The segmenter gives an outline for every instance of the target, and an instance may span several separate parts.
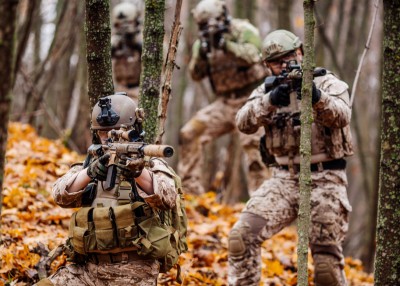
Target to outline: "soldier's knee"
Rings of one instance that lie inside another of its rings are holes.
[[[244,212],[235,226],[230,233],[228,240],[229,245],[228,246],[229,255],[234,258],[239,258],[243,256],[248,248],[248,244],[252,243],[256,240],[260,233],[262,229],[266,224],[266,220],[263,218],[255,214]]]
[[[228,240],[228,248],[229,256],[232,258],[236,258],[241,257],[245,254],[246,250],[246,246],[239,230],[235,229],[234,229],[230,232]]]
[[[313,252],[314,265],[315,265],[314,277],[315,285],[318,286],[345,286],[347,285],[343,269],[342,255],[340,249],[335,246],[313,246],[312,244],[311,248]]]
[[[198,137],[203,133],[205,129],[205,125],[201,122],[195,119],[192,119],[184,125],[181,129],[179,133],[179,144],[185,144],[190,142],[194,140]]]

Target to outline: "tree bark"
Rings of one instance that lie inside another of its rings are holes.
[[[91,110],[100,97],[114,94],[114,89],[112,75],[111,52],[111,38],[110,15],[110,4],[109,0],[86,0],[86,28],[87,54],[88,76],[88,91]]]
[[[384,10],[383,73],[382,85],[383,83],[381,131],[382,129],[381,142],[380,179],[378,209],[377,242],[377,249],[375,267],[375,285],[400,285],[400,172],[400,136],[399,132],[400,120],[400,62],[398,58],[400,53],[400,39],[399,35],[400,11],[400,1],[395,1],[383,0]]]
[[[298,218],[298,235],[299,239],[298,246],[298,286],[308,286],[308,250],[311,206],[310,205],[312,186],[311,171],[310,167],[311,161],[311,127],[313,120],[311,97],[312,84],[313,80],[314,60],[314,31],[315,23],[313,11],[314,1],[310,0],[304,0],[303,4],[304,8],[305,32],[303,74],[301,109],[301,115],[300,119],[301,123],[300,152],[300,173],[299,177],[300,193],[300,198]]]
[[[179,39],[183,28],[181,25],[180,18],[181,8],[182,4],[182,0],[177,0],[176,5],[174,19],[173,27],[171,31],[170,41],[164,69],[165,78],[163,83],[161,100],[159,102],[159,110],[161,111],[158,117],[158,135],[155,141],[156,144],[162,144],[162,138],[165,132],[165,125],[167,118],[167,109],[169,101],[171,96],[172,86],[172,77],[175,66],[176,55],[178,50]]]
[[[140,78],[140,84],[139,105],[144,109],[145,113],[144,128],[146,132],[145,138],[146,142],[151,143],[155,141],[157,135],[158,109],[161,84],[161,75],[163,59],[164,18],[165,0],[145,0],[145,14],[143,34],[142,70]]]
[[[5,155],[7,143],[7,130],[9,117],[9,113],[12,101],[12,90],[15,65],[15,40],[16,18],[16,11],[19,0],[0,1],[0,76],[1,80],[0,89],[0,165],[0,213],[1,215],[3,181],[5,162]]]

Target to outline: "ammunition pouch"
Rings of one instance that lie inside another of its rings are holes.
[[[139,255],[151,259],[158,259],[166,256],[166,254],[172,250],[170,239],[171,234],[167,227],[162,224],[157,214],[146,204],[142,202],[133,202],[135,203],[114,207],[85,207],[75,212],[71,218],[69,232],[68,244],[72,246],[73,251],[80,255],[117,253],[135,251]],[[144,216],[139,217],[135,216],[135,210],[142,207],[144,211]]]

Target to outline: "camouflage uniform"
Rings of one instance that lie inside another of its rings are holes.
[[[181,177],[185,190],[190,193],[200,194],[205,192],[202,182],[202,159],[203,145],[225,134],[237,131],[234,121],[235,114],[244,104],[252,89],[259,84],[267,74],[267,70],[260,62],[260,41],[258,30],[247,21],[232,18],[229,28],[229,32],[223,35],[226,43],[224,49],[216,49],[204,56],[200,53],[201,45],[200,38],[193,44],[192,57],[189,67],[192,78],[198,82],[207,76],[217,97],[213,103],[196,113],[183,127],[180,132],[181,158],[178,167],[178,171]],[[240,136],[241,144],[247,156],[249,192],[254,191],[267,176],[267,170],[261,160],[258,150],[260,133],[252,136]]]
[[[292,168],[298,168],[299,160],[299,152],[300,125],[290,128],[285,125],[277,128],[277,120],[275,115],[281,110],[270,103],[270,93],[264,94],[264,86],[260,86],[253,92],[248,101],[239,111],[236,118],[236,122],[240,130],[246,133],[256,132],[259,126],[264,126],[266,133],[266,146],[269,152],[275,156],[276,160],[282,167],[273,167],[272,178],[265,181],[251,197],[229,236],[229,260],[228,279],[229,285],[259,285],[261,273],[261,244],[296,219],[299,207],[299,188],[298,173],[294,169],[292,173],[287,165],[294,164]],[[343,275],[343,258],[341,245],[348,230],[348,214],[351,210],[346,191],[347,179],[344,167],[336,169],[324,169],[323,164],[333,160],[339,160],[353,153],[349,124],[351,115],[347,85],[328,72],[326,76],[315,78],[314,83],[321,92],[321,99],[313,105],[314,122],[312,126],[312,162],[319,168],[312,170],[311,214],[310,244],[316,268],[315,273],[327,273],[326,268],[333,269],[337,278]],[[288,142],[290,130],[294,135],[297,146],[297,152],[293,158],[289,157]],[[328,285],[346,285],[341,283]]]
[[[113,264],[111,259],[123,257],[121,253],[105,255],[96,255],[98,261],[90,261],[84,264],[72,264],[61,268],[54,274],[45,280],[38,283],[38,285],[126,285],[130,284],[137,285],[156,285],[157,279],[159,272],[159,262],[155,260],[145,260],[132,252],[126,253],[125,260]],[[158,159],[151,159],[154,164],[149,170],[153,175],[153,182],[154,194],[149,195],[138,188],[139,195],[153,208],[158,209],[166,209],[175,207],[177,196],[175,189],[174,176],[167,166],[165,161]],[[82,165],[76,165],[65,175],[56,181],[53,188],[53,196],[56,203],[63,207],[80,207],[82,198],[83,191],[74,193],[68,193],[68,189],[82,169]],[[120,188],[117,196],[113,193],[109,191],[104,191],[101,184],[98,185],[96,199],[93,201],[92,206],[113,206],[122,204],[129,199],[130,190]],[[110,260],[107,258],[111,256]]]
[[[139,28],[139,17],[140,13],[137,7],[133,4],[129,2],[122,2],[113,8],[113,34],[111,38],[112,56],[112,64],[115,87],[116,92],[122,91],[127,92],[128,96],[138,102],[141,65],[142,40]]]

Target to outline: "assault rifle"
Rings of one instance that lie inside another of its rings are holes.
[[[137,35],[141,32],[139,28],[135,28],[132,32],[130,28],[127,23],[117,28],[117,30],[116,34],[118,37],[118,41],[117,45],[112,47],[111,53],[113,57],[116,56],[116,57],[121,56],[131,57],[132,55],[132,51],[138,51],[141,55],[142,49],[142,43],[140,42],[136,39]],[[128,24],[131,25],[133,24]]]
[[[269,76],[264,80],[265,93],[269,92],[274,88],[282,84],[288,84],[290,92],[290,109],[292,113],[299,111],[297,100],[297,89],[301,88],[302,78],[303,72],[300,65],[298,64],[296,60],[293,60],[288,62],[286,69],[282,71],[280,75],[276,76]],[[318,77],[326,75],[326,69],[322,68],[316,68],[313,72],[313,78]]]
[[[223,24],[219,22],[214,19],[210,19],[206,24],[202,25],[199,32],[199,36],[201,45],[200,48],[203,54],[206,54],[213,51],[214,49],[218,49],[221,45],[221,41],[223,41],[223,33],[229,32],[228,24],[224,22]]]
[[[130,162],[134,161],[135,159],[147,157],[171,157],[174,153],[173,147],[166,145],[159,145],[147,144],[143,142],[143,134],[138,134],[138,131],[134,129],[129,131],[126,130],[126,127],[122,126],[119,130],[112,130],[108,132],[108,143],[103,145],[99,144],[94,144],[89,147],[88,154],[97,157],[105,154],[109,154],[110,158],[108,162],[108,168],[106,180],[103,185],[105,191],[110,191],[119,186],[120,178],[123,176],[117,167],[129,167]]]

